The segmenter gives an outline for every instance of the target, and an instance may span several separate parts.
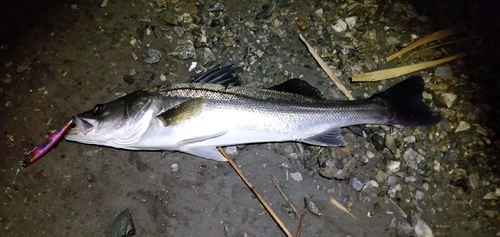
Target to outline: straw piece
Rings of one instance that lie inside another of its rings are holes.
[[[375,234],[374,230],[372,229],[366,224],[359,219],[342,205],[332,197],[330,197],[330,199],[331,203],[335,205],[338,208],[349,215],[354,219],[360,223],[366,228]]]
[[[221,147],[218,147],[219,152],[226,158],[231,166],[250,189],[275,221],[280,227],[287,237],[293,237],[293,236],[289,230],[288,230],[284,224],[275,213],[271,208],[270,206],[264,199],[257,191],[253,185],[243,174],[242,172],[237,166],[234,162]]]
[[[395,68],[376,71],[352,76],[352,82],[363,82],[378,81],[382,80],[396,77],[407,74],[427,68],[431,67],[447,62],[466,56],[471,53],[463,53],[456,55],[437,60],[420,63],[401,67]]]
[[[434,52],[430,50],[432,49],[455,43],[465,41],[472,40],[480,37],[478,36],[474,36],[472,37],[460,39],[455,40],[446,42],[441,44],[433,45],[433,46],[418,50],[413,52],[404,59],[398,66],[401,65],[411,57],[411,56],[416,55],[419,57],[430,55],[432,55]],[[426,51],[430,51],[430,53],[428,52]]]
[[[328,66],[314,50],[309,44],[305,38],[300,34],[299,33],[299,38],[301,39],[308,49],[308,50],[314,58],[319,64],[325,72],[336,85],[346,96],[348,98],[351,100],[354,100],[354,98],[340,80],[333,72]]]
[[[388,56],[386,59],[388,62],[404,54],[405,53],[410,51],[424,44],[444,38],[445,38],[455,33],[462,26],[458,26],[435,32],[430,35],[426,36],[423,38],[413,43],[392,55]]]

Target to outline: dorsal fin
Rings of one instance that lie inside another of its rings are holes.
[[[307,82],[303,80],[294,78],[296,79],[291,79],[284,82],[280,84],[273,86],[267,89],[269,89],[279,91],[292,93],[301,95],[313,98],[322,99],[324,99],[324,97],[319,89],[316,88],[311,85]]]
[[[186,83],[211,83],[225,85],[237,86],[241,84],[237,77],[234,74],[234,69],[233,65],[228,65],[223,67],[219,64],[204,72],[195,75],[190,78]]]

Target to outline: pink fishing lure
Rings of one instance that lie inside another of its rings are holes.
[[[25,159],[22,165],[24,167],[26,167],[32,164],[38,160],[42,157],[61,140],[66,132],[71,126],[73,123],[73,119],[71,119],[53,133],[50,136],[43,140],[43,141],[40,145],[29,151],[25,153]]]

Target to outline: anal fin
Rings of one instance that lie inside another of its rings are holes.
[[[345,140],[341,137],[340,130],[340,128],[332,128],[321,133],[307,138],[301,139],[298,141],[303,142],[311,145],[320,146],[345,146],[346,144]]]
[[[219,151],[216,147],[207,146],[205,147],[186,147],[180,151],[182,151],[189,154],[203,158],[218,161],[227,161],[227,160]]]

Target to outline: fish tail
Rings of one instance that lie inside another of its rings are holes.
[[[419,76],[413,76],[401,82],[390,88],[371,97],[371,99],[377,101],[381,100],[384,101],[388,110],[391,115],[388,122],[386,124],[391,125],[420,126],[436,124],[442,120],[440,114],[434,111],[422,101],[422,94],[424,90],[424,80]]]

